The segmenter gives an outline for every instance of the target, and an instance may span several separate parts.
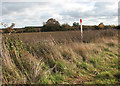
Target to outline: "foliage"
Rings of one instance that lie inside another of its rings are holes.
[[[73,25],[73,26],[78,27],[79,27],[79,23],[74,22]]]
[[[101,23],[97,26],[101,29],[105,28],[104,27],[104,24],[102,23]]]
[[[50,19],[46,22],[46,25],[45,23],[41,31],[59,31],[60,30],[60,26],[59,22],[52,18]]]
[[[35,33],[31,33],[15,34],[3,34],[2,41],[2,74],[3,72],[2,83],[5,84],[57,84],[112,84],[114,85],[119,84],[120,79],[118,77],[120,74],[118,70],[118,54],[117,52],[119,44],[118,46],[116,31],[100,30],[101,31],[85,32],[87,37],[85,38],[90,37],[92,38],[85,40],[87,41],[89,40],[89,43],[84,43],[78,40],[81,40],[74,37],[76,36],[77,38],[77,30],[75,33],[72,31],[66,32],[48,32],[38,33],[40,34]],[[101,34],[104,32],[109,33],[113,32],[113,34],[111,35]],[[62,34],[66,40],[59,41],[59,36],[61,40]],[[100,34],[98,35],[96,39],[96,34]],[[85,57],[85,60],[83,60],[83,57]],[[79,32],[78,30],[78,34],[80,35]],[[72,35],[71,37],[69,36]]]

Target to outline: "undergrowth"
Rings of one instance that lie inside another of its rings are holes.
[[[118,77],[120,73],[118,70],[118,54],[117,50],[118,50],[117,38],[112,39],[103,37],[98,40],[93,41],[89,43],[77,42],[73,42],[66,44],[60,44],[59,42],[52,40],[48,42],[46,41],[34,43],[28,42],[27,43],[20,40],[19,36],[15,36],[13,35],[11,36],[4,34],[2,38],[2,71],[3,75],[2,80],[3,84],[54,84],[115,84],[113,85],[119,84],[120,78]],[[98,41],[102,41],[100,42],[98,44]]]

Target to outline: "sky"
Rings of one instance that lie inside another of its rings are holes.
[[[2,22],[9,25],[10,27],[11,23],[15,23],[15,26],[16,28],[28,26],[42,26],[44,21],[45,23],[48,19],[53,18],[57,20],[61,24],[67,23],[71,25],[74,23],[72,22],[78,22],[79,24],[79,20],[82,19],[83,21],[83,25],[97,25],[102,22],[103,23],[106,25],[118,25],[118,4],[119,0],[18,0],[20,1],[14,0],[0,0],[0,22]],[[4,27],[2,26],[0,25],[0,27]]]

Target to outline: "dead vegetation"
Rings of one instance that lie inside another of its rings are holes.
[[[3,80],[2,80],[4,84],[119,84],[118,79],[115,75],[119,75],[118,68],[117,70],[118,64],[117,65],[118,59],[118,42],[117,37],[118,35],[116,30],[101,30],[97,31],[85,31],[84,34],[84,38],[85,39],[81,40],[79,31],[56,32],[47,32],[31,33],[13,34],[9,35],[7,34],[3,34],[2,49],[3,47],[2,56],[2,62]]]

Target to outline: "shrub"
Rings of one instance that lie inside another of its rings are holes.
[[[51,31],[59,31],[60,30],[60,26],[59,22],[52,18],[50,19],[45,23],[47,24],[44,24],[42,29],[40,30],[42,31],[46,31],[44,32]]]

